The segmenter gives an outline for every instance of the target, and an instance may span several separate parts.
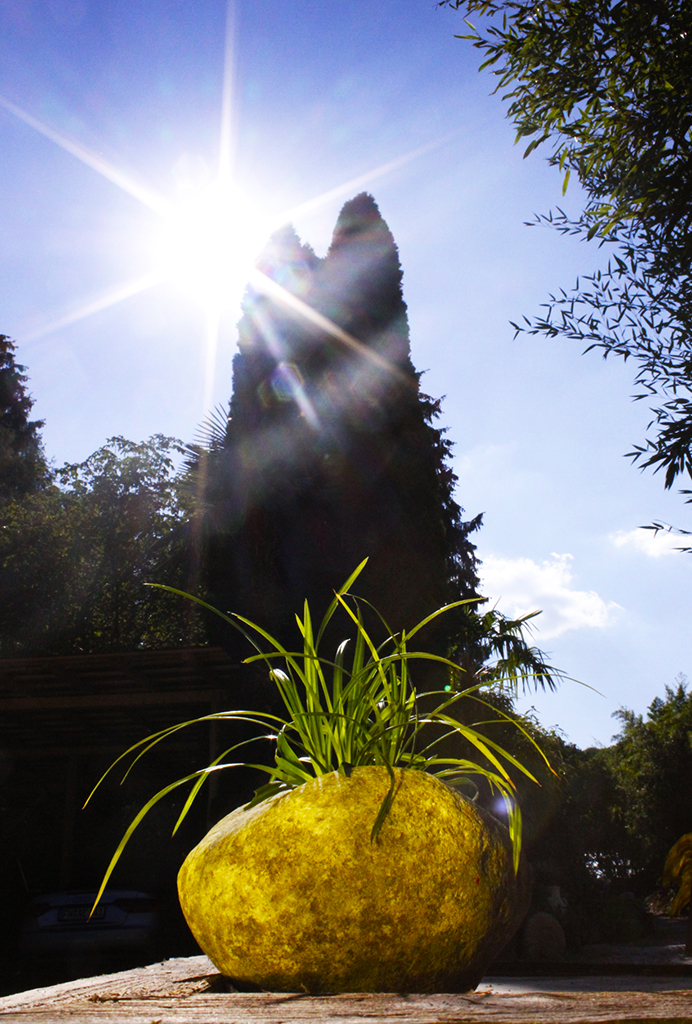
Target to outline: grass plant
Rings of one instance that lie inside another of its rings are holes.
[[[273,765],[230,760],[244,746],[257,741],[257,735],[228,747],[209,765],[160,789],[138,812],[119,843],[103,879],[96,904],[130,838],[150,809],[170,792],[189,783],[191,788],[174,828],[175,835],[207,779],[215,772],[241,766],[259,769],[269,777],[247,806],[253,806],[272,796],[293,789],[321,775],[337,771],[347,775],[356,767],[376,764],[387,768],[392,782],[372,826],[371,841],[375,842],[395,796],[395,767],[425,771],[450,784],[474,788],[473,777],[482,777],[505,799],[515,872],[518,868],[521,846],[521,814],[510,772],[512,768],[536,782],[534,776],[510,753],[476,728],[502,720],[511,721],[544,756],[521,722],[489,705],[478,692],[488,684],[486,680],[459,689],[449,686],[418,694],[409,671],[416,661],[437,662],[452,680],[464,672],[457,663],[439,655],[410,649],[410,641],[434,619],[467,601],[454,602],[433,612],[410,630],[394,635],[383,622],[388,639],[376,645],[364,623],[364,602],[349,592],[368,560],[363,561],[336,594],[316,632],[308,604],[296,620],[302,639],[302,651],[290,652],[260,626],[239,615],[226,615],[197,597],[191,599],[242,631],[257,651],[245,663],[264,662],[285,706],[285,716],[242,710],[220,711],[169,727],[134,744],[113,763],[92,790],[87,803],[110,772],[119,765],[127,765],[122,782],[144,754],[180,730],[194,723],[231,720],[252,723],[268,731],[263,736],[275,744]],[[339,644],[331,660],[319,653],[326,629],[337,611],[345,613],[352,636]],[[456,704],[473,699],[491,712],[488,721],[467,726],[452,716]],[[442,742],[455,733],[474,754],[470,757],[445,757],[438,752]],[[172,593],[192,597],[172,588],[162,587]]]

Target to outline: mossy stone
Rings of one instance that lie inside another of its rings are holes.
[[[490,961],[512,935],[526,907],[525,886],[514,876],[508,832],[499,822],[432,776],[415,770],[396,770],[396,797],[377,839],[371,844],[370,832],[391,780],[384,767],[355,768],[349,777],[334,772],[247,810],[238,809],[219,822],[186,859],[177,878],[181,905],[196,940],[224,976],[269,990],[317,993],[356,991],[463,991],[476,986]]]

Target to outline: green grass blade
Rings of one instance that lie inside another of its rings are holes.
[[[215,758],[208,767],[195,782],[189,794],[173,829],[172,835],[175,835],[183,822],[202,787],[209,777],[212,768],[215,768],[230,754],[241,747],[253,744],[266,737],[252,737],[239,742],[228,748]]]
[[[457,607],[472,604],[477,604],[479,599],[475,598],[470,598],[453,602],[438,609],[423,619],[410,630],[407,631],[408,638],[411,638],[428,624],[443,614]]]
[[[323,635],[336,610],[340,604],[336,595],[330,604],[322,620],[317,637],[316,646],[319,647]],[[339,596],[345,594],[361,573],[365,567],[369,559],[365,558],[348,578],[341,588],[337,592]]]
[[[255,792],[252,799],[244,806],[244,810],[249,810],[274,796],[284,792],[289,792],[294,788],[285,782],[273,781],[263,786],[258,788]]]
[[[87,797],[81,809],[85,809],[88,804],[99,787],[114,768],[133,751],[145,744],[155,736],[166,736],[169,732],[175,731],[176,727],[170,727],[143,739],[134,744],[115,759],[103,773]]]
[[[396,788],[396,778],[392,767],[388,764],[386,765],[390,778],[390,787],[380,807],[371,831],[370,839],[371,844],[375,842],[390,810],[394,799]]]
[[[172,783],[160,790],[151,798],[143,806],[132,821],[119,843],[113,855],[105,873],[90,913],[90,917],[96,907],[119,860],[128,842],[136,829],[151,808],[169,793],[197,777],[201,772],[195,772]],[[202,773],[206,770],[202,769]]]

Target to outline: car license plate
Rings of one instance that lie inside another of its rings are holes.
[[[59,910],[58,915],[58,920],[62,922],[64,921],[85,922],[105,919],[106,911],[106,906],[97,906],[90,918],[91,906],[82,906],[64,907]]]

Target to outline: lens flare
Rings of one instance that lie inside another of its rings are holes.
[[[269,317],[265,316],[261,309],[255,308],[253,315],[257,321],[264,340],[277,363],[275,370],[270,380],[265,382],[259,398],[266,405],[270,404],[269,392],[280,402],[295,401],[304,417],[313,429],[317,430],[320,425],[316,411],[307,393],[303,376],[296,364],[286,360],[282,341],[273,326]]]

